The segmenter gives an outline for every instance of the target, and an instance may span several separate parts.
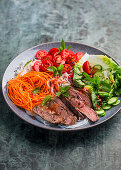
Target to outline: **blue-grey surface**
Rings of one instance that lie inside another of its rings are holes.
[[[91,45],[99,48],[113,56],[121,65],[120,57],[121,53],[121,0],[75,0],[74,1],[68,0],[35,0],[0,0],[0,78],[1,80],[6,67],[17,54],[26,49],[43,42],[55,41],[59,41],[63,38],[67,41],[75,41]],[[121,169],[121,111],[112,119],[102,125],[92,129],[70,133],[64,133],[47,131],[40,129],[28,124],[16,116],[8,107],[4,100],[1,91],[0,100],[0,170],[77,170],[103,170],[101,169],[110,170],[117,170]]]

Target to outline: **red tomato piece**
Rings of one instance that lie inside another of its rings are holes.
[[[36,57],[38,60],[42,60],[44,56],[45,57],[47,54],[48,53],[44,50],[39,50],[38,52],[37,50]]]
[[[77,57],[78,62],[84,55],[85,54],[80,51],[76,53]]]
[[[40,61],[36,61],[33,66],[33,69],[38,72],[40,71],[40,67],[42,63],[41,59]]]
[[[69,51],[67,49],[63,49],[60,53],[61,56],[66,59],[69,55]]]
[[[48,60],[45,60],[45,62],[44,60],[40,66],[40,69],[43,71],[47,71],[47,67],[53,66],[53,65],[52,61]]]
[[[87,74],[91,74],[90,69],[91,71],[91,67],[89,61],[86,61],[83,65],[83,69]]]
[[[71,72],[68,77],[68,79],[72,81],[73,77],[73,74],[75,73]]]
[[[44,57],[43,58],[43,62],[44,60],[48,60],[52,61],[52,57],[53,59],[52,55],[48,54]]]
[[[72,66],[74,66],[77,61],[77,57],[74,53],[73,55],[69,55],[67,59],[67,63],[71,65]]]
[[[73,55],[75,53],[73,51],[69,50],[68,49],[69,54]]]
[[[65,64],[64,69],[63,67],[62,73],[66,73],[64,72],[70,73],[71,67],[69,64]]]
[[[48,54],[53,55],[51,56],[55,56],[57,53],[58,55],[59,49],[55,48],[53,48],[49,50]]]
[[[53,65],[57,67],[61,64],[65,65],[63,64],[65,64],[65,60],[63,59],[61,55],[55,55],[57,56],[53,56]]]

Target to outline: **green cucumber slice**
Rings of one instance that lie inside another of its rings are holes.
[[[118,98],[117,97],[113,97],[108,100],[108,104],[111,105],[117,102]]]
[[[93,67],[94,71],[96,68],[99,72],[100,71],[102,70],[102,66],[98,64],[96,65],[94,65]]]
[[[115,106],[119,105],[121,101],[119,99],[112,105]]]
[[[96,111],[98,116],[102,116],[101,117],[105,115],[105,111],[103,109],[99,109],[101,110]]]
[[[109,95],[109,93],[105,92],[98,92],[99,96],[102,97],[108,97]]]
[[[105,110],[109,110],[111,107],[111,105],[105,105],[101,107]]]

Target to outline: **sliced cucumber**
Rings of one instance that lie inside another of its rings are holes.
[[[95,70],[101,71],[102,70],[102,66],[98,64],[96,65],[94,65],[93,68]]]
[[[98,92],[99,96],[102,97],[108,97],[109,95],[109,93],[105,92]]]
[[[118,106],[116,105],[120,104],[121,101],[119,99],[112,105],[114,106]]]
[[[101,107],[105,110],[109,110],[111,107],[111,105],[105,105]]]
[[[111,105],[117,102],[118,98],[117,97],[113,97],[108,100],[108,104]]]
[[[102,116],[101,117],[105,115],[105,111],[103,109],[99,109],[101,110],[96,111],[98,116]]]
[[[94,79],[95,77],[99,77],[101,79],[105,78],[104,77],[103,73],[100,71],[98,71],[93,75]]]

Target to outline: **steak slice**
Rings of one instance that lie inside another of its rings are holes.
[[[66,106],[59,98],[56,97],[48,103],[47,106],[42,107],[39,105],[40,106],[35,106],[33,110],[33,112],[37,114],[44,119],[49,122],[57,124],[72,125],[76,123],[77,121],[77,117],[73,115],[73,114]]]
[[[95,121],[99,120],[99,118],[96,112],[91,108],[87,105],[83,103],[84,102],[80,100],[75,97],[71,96],[69,96],[68,100],[66,97],[62,96],[61,97],[62,101],[77,115],[82,119],[84,118],[83,114],[84,115],[90,120],[93,122],[97,122]]]
[[[79,111],[83,114],[90,120],[93,122],[97,122],[95,121],[99,120],[99,118],[96,112],[91,108],[87,105],[84,104],[83,101],[80,100],[76,98],[70,98],[70,102],[76,107],[77,107]]]
[[[62,116],[61,118],[56,112],[52,111],[46,107],[41,107],[41,105],[37,105],[39,106],[35,106],[33,109],[33,112],[38,115],[45,120],[51,123],[58,124],[62,122],[63,122]]]
[[[75,108],[75,107],[69,99],[62,95],[61,94],[60,98],[66,105],[71,111],[72,109],[72,112],[83,120],[85,118],[81,113],[78,108]]]
[[[75,89],[71,87],[68,91],[69,95],[73,96],[78,99],[80,100],[85,104],[90,107],[92,106],[91,100],[90,100],[89,96],[83,93],[82,92]]]

